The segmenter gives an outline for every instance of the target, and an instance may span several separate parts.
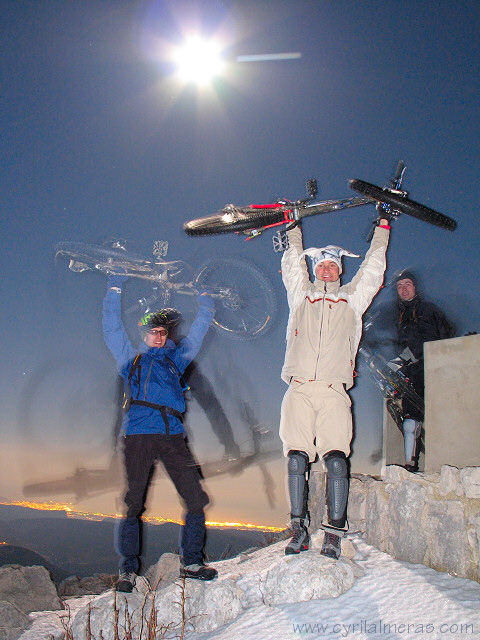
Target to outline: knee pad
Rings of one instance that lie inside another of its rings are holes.
[[[288,453],[288,482],[291,511],[291,517],[305,519],[307,514],[308,487],[307,476],[309,461],[308,455],[305,451],[291,450]]]
[[[403,430],[404,440],[405,458],[406,464],[415,464],[419,451],[419,444],[418,440],[421,433],[422,423],[414,420],[410,418],[406,418],[403,422]]]
[[[308,469],[309,461],[308,455],[306,452],[297,450],[290,450],[288,453],[288,473],[294,475],[299,475],[306,474]]]
[[[416,439],[420,436],[422,424],[420,421],[417,421],[410,418],[406,418],[403,423],[403,428],[404,434],[412,434],[415,439]]]
[[[327,470],[326,495],[329,524],[335,527],[344,528],[346,521],[349,485],[348,476],[348,463],[344,451],[333,450],[324,455],[323,457]]]

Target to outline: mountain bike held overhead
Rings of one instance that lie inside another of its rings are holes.
[[[385,213],[392,220],[402,213],[412,216],[420,220],[451,231],[456,229],[456,221],[447,216],[408,198],[407,192],[401,189],[405,171],[404,162],[399,162],[394,176],[389,187],[379,187],[363,180],[355,179],[349,181],[350,188],[365,195],[333,200],[314,201],[317,194],[317,184],[315,178],[307,181],[307,198],[296,200],[280,199],[273,203],[242,206],[227,204],[218,213],[184,222],[184,231],[191,236],[198,236],[236,232],[241,232],[252,238],[259,236],[266,229],[293,224],[306,217],[341,211],[349,208],[378,203],[380,212]]]
[[[272,328],[277,308],[276,294],[269,279],[252,261],[232,256],[210,257],[194,268],[182,260],[165,260],[169,243],[162,241],[155,242],[152,257],[147,257],[129,252],[125,247],[125,241],[115,241],[101,245],[82,242],[65,241],[57,243],[54,256],[68,259],[70,271],[81,272],[90,270],[109,275],[126,275],[144,283],[147,292],[127,312],[140,311],[146,313],[155,308],[171,306],[176,296],[185,296],[193,300],[199,291],[207,291],[215,302],[216,312],[212,327],[224,336],[234,340],[255,339],[267,333]]]

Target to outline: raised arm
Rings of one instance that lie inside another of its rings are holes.
[[[103,301],[103,312],[102,316],[103,336],[106,344],[115,359],[119,373],[125,365],[134,358],[137,353],[133,347],[127,334],[121,318],[121,300],[122,286],[125,279],[121,276],[110,276],[108,279],[107,291]]]
[[[352,280],[346,287],[347,294],[349,295],[350,302],[357,312],[362,315],[369,306],[382,285],[386,266],[386,252],[388,245],[390,230],[387,220],[381,220],[380,225],[376,228],[368,251],[358,271]]]
[[[305,258],[300,259],[303,249],[303,237],[300,225],[293,228],[287,231],[287,235],[289,243],[289,248],[283,253],[281,264],[282,277],[287,293],[287,298],[290,309],[296,308],[304,298],[310,282],[308,270]]]
[[[194,359],[200,348],[213,319],[215,311],[213,299],[209,295],[201,294],[198,298],[200,306],[195,318],[186,337],[181,340],[175,352],[174,359],[176,366],[181,374],[193,359]]]

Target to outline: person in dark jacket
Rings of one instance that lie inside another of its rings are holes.
[[[397,301],[396,332],[397,336],[397,350],[400,358],[403,363],[402,370],[420,397],[424,399],[424,371],[423,346],[425,342],[455,337],[455,330],[453,325],[441,310],[432,303],[423,299],[419,293],[417,279],[411,271],[403,270],[396,279]],[[418,407],[404,398],[402,407],[404,416],[403,429],[405,448],[405,468],[413,472],[418,470],[419,441],[424,416]]]
[[[205,523],[204,509],[210,500],[202,487],[197,465],[186,443],[182,415],[185,410],[185,402],[180,378],[185,369],[198,352],[214,316],[214,301],[205,294],[199,295],[200,308],[187,336],[176,345],[168,336],[169,327],[168,310],[151,313],[141,319],[139,325],[142,341],[138,349],[133,348],[121,319],[121,297],[124,276],[110,276],[103,306],[103,332],[105,341],[116,361],[118,370],[124,381],[126,398],[129,406],[123,421],[124,439],[124,453],[127,487],[125,496],[126,514],[117,527],[115,545],[120,558],[120,575],[115,589],[130,593],[134,587],[141,551],[141,517],[145,509],[146,496],[156,463],[160,460],[187,509],[181,534],[181,551],[182,559],[181,576],[205,580],[216,578],[216,570],[204,565]]]

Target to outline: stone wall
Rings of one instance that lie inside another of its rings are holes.
[[[443,464],[461,467],[480,466],[480,431],[479,427],[480,403],[480,395],[478,391],[478,382],[480,374],[480,334],[447,340],[424,343],[425,367],[425,471],[430,472],[439,472]]]
[[[348,513],[350,531],[362,531],[368,543],[398,559],[413,563],[419,563],[458,576],[480,581],[480,467],[459,468],[444,465],[439,473],[423,473],[411,474],[401,467],[393,465],[382,468],[382,477],[354,475],[351,480]],[[324,513],[324,472],[312,472],[310,480],[310,500],[312,531],[319,527]]]

